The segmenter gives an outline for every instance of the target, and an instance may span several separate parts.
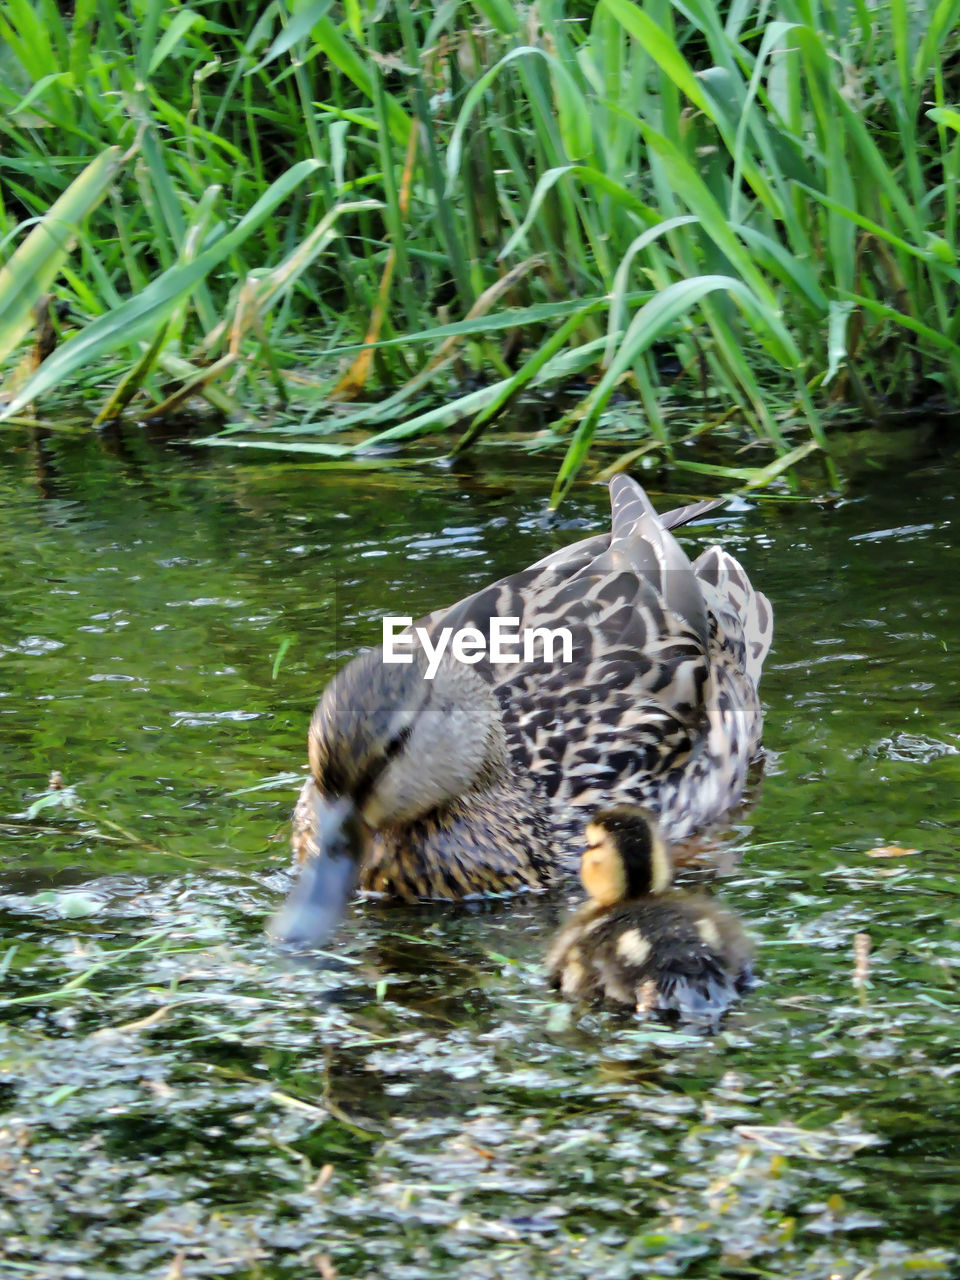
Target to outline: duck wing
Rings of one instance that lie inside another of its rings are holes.
[[[542,584],[533,601],[535,626],[552,630],[564,627],[571,638],[569,661],[551,661],[542,647],[531,661],[493,668],[495,689],[503,710],[503,721],[514,764],[525,771],[568,823],[572,834],[581,834],[584,810],[626,801],[648,804],[659,813],[658,782],[668,771],[688,760],[710,730],[704,694],[711,674],[702,638],[683,616],[666,606],[643,572],[626,568],[609,571],[602,566],[564,582]]]
[[[529,775],[558,815],[565,815],[571,831],[579,827],[584,808],[625,799],[647,804],[663,815],[661,783],[672,771],[678,778],[709,732],[710,646],[711,623],[697,577],[689,561],[639,485],[623,475],[611,481],[612,523],[610,533],[569,547],[423,620],[433,637],[442,628],[476,627],[490,647],[493,619],[514,618],[519,632],[535,632],[532,650],[509,662],[481,661],[475,669],[494,686],[503,710],[503,722],[515,766]],[[557,642],[551,651],[544,632],[566,631],[570,650],[563,655]],[[691,811],[691,821],[703,820],[703,814]]]
[[[492,584],[448,608],[434,612],[418,623],[434,639],[442,629],[475,628],[483,636],[489,656],[494,620],[515,619],[518,631],[567,629],[573,636],[573,652],[558,674],[569,685],[593,686],[593,676],[609,677],[611,664],[625,664],[633,680],[639,677],[644,688],[692,712],[702,700],[702,686],[706,679],[710,627],[700,586],[689,561],[637,482],[620,474],[610,481],[612,519],[610,532],[563,549],[521,571]],[[488,657],[478,664],[480,674],[497,686],[508,686],[514,678],[528,672],[541,680],[550,661],[542,636],[531,659],[521,655],[516,663],[490,663]],[[602,674],[588,670],[598,660],[603,664]]]
[[[690,563],[669,530],[719,506],[719,500],[710,500],[678,508],[660,517],[637,481],[619,474],[610,481],[612,515],[611,530],[557,550],[519,572],[491,584],[451,606],[433,612],[415,624],[428,630],[432,639],[443,627],[457,630],[470,625],[480,630],[489,644],[491,621],[495,618],[517,618],[520,628],[541,626],[540,615],[556,617],[564,606],[571,607],[579,597],[586,597],[592,586],[625,573],[645,580],[652,590],[652,597],[692,625],[705,650],[709,632],[702,596]],[[608,597],[630,597],[630,587],[625,581],[603,593]]]

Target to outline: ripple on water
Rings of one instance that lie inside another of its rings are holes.
[[[475,911],[357,905],[328,953],[296,958],[273,947],[262,927],[291,882],[286,836],[312,703],[337,664],[376,638],[386,598],[413,617],[601,527],[604,494],[584,486],[558,520],[541,518],[551,469],[486,490],[476,476],[378,482],[376,497],[339,475],[204,460],[202,470],[175,456],[134,464],[109,458],[96,441],[52,441],[48,463],[72,519],[52,521],[26,452],[0,458],[0,586],[13,691],[2,690],[0,1033],[0,1224],[8,1264],[49,1280],[112,1280],[141,1275],[283,1280],[390,1275],[392,1280],[632,1280],[639,1275],[776,1275],[798,1280],[902,1280],[951,1274],[960,1197],[955,1135],[960,1093],[956,1056],[960,955],[955,642],[960,577],[945,527],[925,522],[931,504],[953,492],[954,475],[927,476],[832,511],[744,501],[683,536],[687,548],[721,539],[736,547],[777,610],[776,653],[766,674],[767,740],[777,756],[727,851],[736,873],[717,877],[707,853],[697,857],[696,882],[743,916],[758,945],[759,984],[717,1036],[691,1036],[603,1011],[560,1006],[546,985],[541,956],[575,891]],[[145,674],[136,698],[77,677],[113,665]],[[75,787],[71,805],[30,807],[54,767]],[[24,586],[24,564],[53,590]],[[901,541],[923,576],[902,564]],[[902,526],[886,529],[893,500]]]
[[[883,738],[867,747],[866,754],[881,759],[925,764],[941,758],[960,754],[960,746],[955,742],[947,742],[924,735],[901,731],[891,736]],[[931,689],[934,685],[925,685],[924,691]]]

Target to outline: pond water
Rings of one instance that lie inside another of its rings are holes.
[[[855,1279],[955,1275],[960,1179],[960,896],[956,872],[960,823],[960,469],[955,458],[916,459],[831,508],[777,498],[737,502],[682,534],[689,551],[718,539],[739,556],[776,608],[776,638],[763,680],[770,757],[755,801],[720,838],[710,889],[742,916],[757,941],[761,983],[715,1037],[698,1037],[605,1012],[569,1011],[551,996],[539,962],[575,891],[485,909],[356,906],[329,955],[304,963],[278,953],[262,924],[290,883],[286,824],[305,765],[305,730],[315,696],[343,659],[376,639],[382,613],[420,615],[607,523],[606,491],[582,485],[557,519],[541,518],[552,467],[354,471],[255,463],[234,454],[154,449],[132,434],[121,445],[90,439],[16,443],[0,461],[0,971],[0,1224],[5,1274],[95,1280],[101,1277],[492,1277],[775,1276]],[[856,935],[870,935],[869,985],[854,985]],[[662,507],[703,493],[650,490]],[[53,769],[67,788],[44,795]]]

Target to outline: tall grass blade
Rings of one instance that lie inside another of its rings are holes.
[[[84,220],[104,198],[125,157],[119,147],[113,147],[102,153],[86,167],[52,206],[38,225],[34,227],[6,264],[0,270],[0,360],[4,359],[24,337],[32,324],[32,308],[41,296],[49,290],[71,252]]]
[[[242,244],[292,191],[318,167],[315,161],[302,161],[277,180],[235,227],[221,235],[193,261],[178,265],[163,273],[140,294],[126,301],[115,310],[95,320],[73,339],[57,349],[38,369],[34,375],[0,413],[0,419],[17,412],[33,399],[59,384],[76,371],[120,347],[126,347],[164,322],[180,299],[202,282],[211,270]]]

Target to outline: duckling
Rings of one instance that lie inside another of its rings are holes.
[[[651,809],[668,839],[679,839],[717,818],[741,798],[749,764],[759,751],[762,716],[757,686],[772,634],[772,610],[735,559],[715,545],[691,563],[670,531],[712,508],[709,500],[659,515],[638,483],[620,474],[611,481],[611,530],[572,544],[422,620],[408,634],[430,636],[432,648],[442,632],[472,628],[487,644],[481,656],[459,661],[448,647],[433,665],[415,644],[407,662],[391,662],[378,646],[342,667],[323,693],[309,726],[310,772],[294,812],[292,843],[301,881],[271,930],[283,939],[317,944],[328,936],[354,887],[401,900],[468,897],[539,889],[576,871],[584,819],[593,810],[627,802]],[[498,619],[516,620],[515,629],[534,636],[534,648],[505,663],[492,660],[490,639]],[[543,630],[567,630],[571,649],[562,659],[548,652]]]
[[[566,999],[607,1002],[713,1029],[736,998],[753,985],[752,968],[753,947],[736,918],[704,896],[670,889],[673,873],[670,856],[654,818],[640,807],[624,805],[597,812],[586,826],[587,847],[581,861],[581,879],[590,899],[557,934],[546,959],[551,982]]]

